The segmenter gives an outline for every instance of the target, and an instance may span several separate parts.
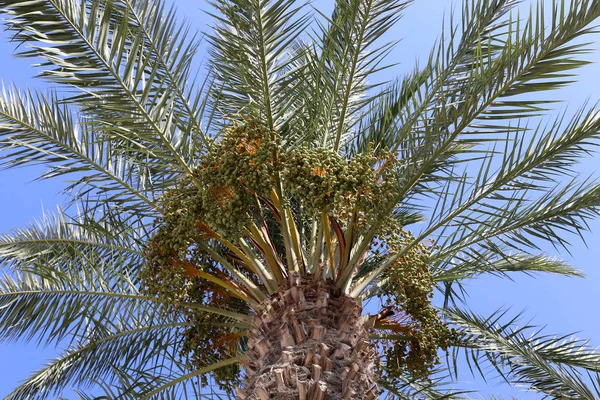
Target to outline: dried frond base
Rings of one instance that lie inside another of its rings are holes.
[[[311,276],[302,277],[291,276],[287,285],[281,288],[255,310],[254,323],[248,334],[249,360],[245,365],[246,371],[245,389],[238,389],[238,398],[255,400],[282,399],[320,400],[325,399],[375,399],[377,395],[374,371],[375,350],[369,341],[369,324],[365,317],[361,317],[362,307],[356,300],[343,294],[331,283],[314,283]]]

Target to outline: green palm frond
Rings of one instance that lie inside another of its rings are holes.
[[[173,6],[167,10],[165,2],[160,1],[150,2],[138,0],[128,0],[123,3],[128,11],[128,23],[136,27],[144,37],[146,42],[146,49],[152,58],[152,62],[160,64],[160,74],[164,74],[166,87],[162,90],[170,90],[174,98],[173,109],[174,120],[181,131],[182,138],[180,140],[188,146],[187,152],[190,164],[195,165],[194,158],[207,149],[211,143],[210,135],[212,127],[209,120],[204,119],[206,113],[211,113],[206,92],[214,91],[209,81],[205,81],[199,88],[195,81],[190,84],[190,73],[194,67],[193,62],[199,48],[199,41],[197,32],[190,38],[191,27],[177,23],[176,10]],[[115,18],[113,13],[110,18]],[[115,23],[119,22],[118,18]]]
[[[209,35],[212,71],[217,79],[216,85],[222,89],[218,92],[219,102],[219,112],[229,117],[238,114],[249,115],[264,120],[268,129],[280,128],[285,122],[295,97],[293,74],[288,69],[297,59],[290,49],[309,21],[303,5],[296,5],[294,0],[265,1],[261,0],[228,0],[210,2],[217,12],[214,16],[216,23],[213,34]]]
[[[150,399],[157,395],[162,398],[164,391],[173,387],[174,386],[184,383],[189,380],[211,371],[234,364],[236,364],[245,358],[243,356],[239,356],[216,362],[206,367],[198,369],[190,373],[175,378],[167,382],[148,393],[144,394],[143,399]]]
[[[432,255],[432,265],[440,270],[451,269],[454,262],[460,264],[460,260],[467,260],[467,266],[485,254],[506,259],[505,252],[502,248],[518,251],[529,248],[536,250],[540,247],[534,240],[546,241],[556,246],[566,247],[569,243],[565,234],[581,236],[587,229],[586,219],[596,217],[600,211],[600,187],[597,183],[579,182],[574,180],[547,192],[536,200],[525,201],[526,197],[511,199],[500,206],[483,203],[477,212],[468,213],[464,216],[454,215],[450,223],[450,229],[459,227],[448,236],[455,237],[460,244],[453,246],[450,242],[441,247],[440,251]],[[545,261],[546,271],[572,275],[576,275],[575,271],[567,269],[562,265]],[[382,271],[398,255],[393,255],[373,271]],[[483,264],[477,267],[481,270],[489,270],[490,264]],[[415,239],[417,243],[434,232],[429,230],[425,236]],[[530,267],[539,268],[539,262],[525,264]],[[469,202],[465,199],[463,206]],[[453,211],[460,210],[457,206]]]
[[[515,249],[522,248],[538,248],[534,241],[537,239],[544,240],[556,245],[565,247],[568,243],[564,234],[568,233],[581,236],[587,228],[585,219],[597,215],[600,204],[600,187],[593,182],[573,180],[564,185],[559,186],[537,199],[529,201],[518,199],[510,201],[500,207],[489,207],[489,212],[485,209],[480,209],[470,215],[455,219],[452,224],[462,221],[466,224],[473,221],[473,233],[469,233],[470,242],[462,242],[463,245],[477,242],[485,244],[493,239],[498,239],[504,245]],[[482,218],[476,223],[472,218]],[[462,251],[469,247],[463,246]]]
[[[600,10],[595,2],[585,0],[573,2],[568,7],[562,2],[552,2],[552,26],[544,26],[544,8],[542,3],[524,23],[517,19],[501,19],[516,2],[494,2],[493,7],[485,2],[471,11],[466,7],[464,21],[471,15],[476,22],[469,25],[457,47],[456,71],[451,68],[439,68],[441,62],[449,58],[446,54],[453,54],[454,37],[450,39],[450,51],[433,53],[430,63],[394,91],[400,97],[382,102],[382,107],[367,126],[374,138],[365,140],[383,139],[382,132],[392,141],[386,147],[401,150],[402,157],[406,162],[406,169],[402,172],[401,191],[407,200],[420,193],[427,194],[433,190],[428,183],[457,178],[452,172],[453,167],[470,159],[476,160],[489,151],[473,148],[489,141],[505,142],[511,133],[519,134],[523,130],[521,121],[537,116],[552,101],[531,99],[521,100],[513,98],[523,86],[535,85],[536,91],[553,90],[572,81],[564,79],[574,69],[586,65],[579,57],[589,51],[587,43],[574,43],[582,36],[595,31],[591,24],[600,14]],[[428,84],[428,74],[439,69],[448,74],[432,81],[436,84]],[[396,103],[415,108],[416,112],[399,110]],[[461,62],[460,57],[465,57],[468,63]]]
[[[158,363],[164,365],[167,370],[171,361],[168,357],[178,356],[172,349],[179,341],[182,334],[181,328],[190,324],[186,322],[175,322],[171,317],[162,321],[147,321],[153,315],[146,313],[140,321],[133,319],[127,323],[113,320],[115,327],[110,331],[103,332],[99,329],[93,329],[85,340],[72,345],[66,352],[51,362],[43,369],[35,373],[7,397],[11,399],[27,399],[34,395],[43,398],[59,393],[76,378],[80,381],[82,376],[86,376],[88,380],[88,388],[94,382],[90,379],[109,379],[107,375],[115,373],[111,366],[130,369],[130,376],[134,367],[141,368],[146,364]],[[78,386],[85,388],[86,382],[80,382]]]
[[[0,262],[11,271],[4,273],[0,294],[4,310],[0,316],[4,339],[35,338],[46,343],[59,342],[72,335],[84,335],[88,325],[87,318],[91,318],[97,313],[106,317],[116,313],[124,303],[134,304],[145,301],[154,304],[154,300],[140,295],[133,272],[142,262],[140,246],[130,228],[123,225],[102,223],[79,225],[83,221],[70,220],[60,211],[55,217],[47,216],[37,224],[3,236],[0,240]],[[133,310],[126,307],[122,310]]]
[[[33,375],[15,390],[9,397],[14,399],[53,396],[72,384],[84,389],[93,386],[95,380],[113,384],[118,372],[127,369],[131,377],[156,365],[164,366],[165,371],[157,374],[157,379],[144,387],[145,392],[189,374],[185,358],[176,350],[185,330],[198,322],[191,322],[180,313],[166,312],[156,298],[140,294],[136,271],[143,261],[140,234],[145,234],[129,222],[116,220],[120,216],[107,213],[96,222],[89,213],[80,219],[70,219],[60,211],[56,217],[46,217],[36,225],[3,236],[0,242],[0,254],[3,264],[13,270],[0,278],[0,328],[2,340],[32,340],[48,345],[67,344],[68,348],[64,354]],[[187,304],[189,309],[212,316],[204,323],[240,330],[245,329],[250,321],[249,316],[200,304]],[[174,369],[167,373],[170,364]]]
[[[517,96],[523,87],[535,86],[535,92],[552,90],[571,83],[567,78],[572,70],[584,66],[586,62],[579,59],[580,55],[589,52],[588,43],[574,43],[583,35],[596,31],[592,23],[600,14],[600,8],[596,2],[584,0],[572,2],[566,10],[564,2],[553,1],[552,6],[552,21],[549,27],[544,24],[544,6],[540,1],[538,11],[532,12],[524,25],[518,19],[510,22],[507,35],[500,52],[495,56],[481,52],[478,62],[461,84],[461,91],[458,104],[454,108],[457,98],[451,99],[442,104],[436,104],[436,110],[441,109],[440,122],[436,124],[434,115],[433,121],[426,124],[425,133],[431,129],[446,133],[425,146],[424,158],[418,157],[417,180],[426,183],[428,173],[434,181],[440,179],[440,172],[452,166],[454,162],[463,162],[474,154],[475,159],[481,157],[480,152],[472,152],[473,145],[491,140],[503,142],[510,139],[512,134],[519,135],[523,130],[524,120],[537,116],[546,104],[553,103],[548,100],[539,101],[535,99],[520,100]],[[408,178],[407,193],[412,192],[413,182]]]
[[[0,236],[0,261],[6,266],[11,266],[16,270],[29,269],[41,275],[41,268],[45,268],[49,271],[58,272],[63,269],[59,265],[64,262],[82,261],[81,266],[85,265],[85,259],[91,254],[96,254],[100,259],[111,260],[123,259],[127,268],[133,270],[136,264],[142,262],[143,253],[141,231],[130,225],[120,221],[106,219],[99,221],[92,220],[89,215],[75,219],[68,216],[63,210],[59,209],[55,214],[47,214],[38,222],[29,227],[16,230],[11,233]],[[116,262],[114,268],[119,266]]]
[[[495,167],[496,160],[491,156],[482,163],[475,179],[462,181],[455,185],[447,185],[433,210],[430,226],[437,226],[437,244],[442,248],[432,256],[432,263],[435,269],[452,269],[455,264],[470,265],[483,257],[493,257],[492,262],[504,258],[510,248],[518,252],[530,248],[537,249],[531,238],[544,239],[556,244],[567,244],[560,231],[568,231],[578,234],[587,227],[578,218],[597,209],[594,200],[595,186],[594,182],[579,184],[562,182],[560,178],[569,173],[581,157],[594,151],[599,130],[597,109],[580,110],[566,125],[563,116],[556,120],[548,130],[540,125],[530,138],[507,142],[499,167]],[[569,207],[562,209],[555,216],[549,213],[551,208],[569,204],[569,200],[575,198],[581,208],[577,211]],[[505,218],[525,218],[517,224],[514,220],[509,227]],[[491,264],[483,262],[479,265],[486,271]],[[569,194],[572,189],[575,194]],[[577,199],[580,194],[583,198]]]
[[[3,274],[0,296],[2,300],[3,310],[0,320],[2,327],[2,338],[7,339],[16,339],[24,336],[30,340],[36,338],[46,343],[57,342],[71,335],[83,335],[86,330],[86,318],[91,318],[97,313],[107,316],[117,314],[120,309],[124,312],[134,310],[136,303],[146,303],[155,304],[155,300],[139,293],[134,282],[124,274],[118,274],[110,270],[107,265],[93,265],[101,262],[90,253],[85,270],[81,271],[80,265],[72,265],[63,261],[62,270],[53,271],[47,266],[42,267],[43,271]],[[124,303],[129,304],[132,308],[125,307]],[[71,268],[70,275],[65,269]]]
[[[515,384],[524,385],[551,398],[578,399],[596,399],[600,393],[597,386],[600,363],[600,355],[585,342],[569,335],[563,336],[545,335],[531,326],[516,327],[518,316],[507,322],[502,322],[506,312],[496,312],[489,317],[483,318],[472,313],[455,309],[449,312],[450,319],[459,326],[465,336],[453,351],[456,358],[463,349],[473,371],[483,371],[483,363],[489,363],[503,379]]]
[[[504,144],[504,148],[496,149],[482,161],[474,177],[468,180],[460,179],[456,185],[448,185],[440,191],[438,203],[434,209],[431,226],[443,220],[449,220],[474,207],[481,207],[484,201],[496,204],[504,202],[517,201],[527,196],[534,195],[536,191],[554,189],[558,182],[557,178],[569,173],[571,169],[583,156],[591,153],[597,145],[596,141],[599,137],[600,121],[598,110],[594,108],[586,111],[582,109],[565,125],[562,117],[555,121],[549,129],[543,129],[541,124],[529,138],[507,138]],[[496,159],[495,154],[503,154]]]
[[[463,2],[461,19],[462,23],[459,28],[451,15],[449,34],[443,32],[438,45],[432,50],[424,67],[416,67],[414,71],[402,79],[391,84],[374,106],[373,111],[363,119],[356,146],[359,151],[365,151],[371,143],[376,146],[376,150],[401,150],[404,159],[409,157],[420,148],[411,146],[424,140],[419,130],[426,129],[430,113],[446,113],[445,109],[438,110],[440,104],[447,103],[447,107],[453,104],[449,99],[456,97],[465,84],[464,77],[477,67],[477,54],[497,54],[502,48],[502,38],[508,23],[505,17],[509,11],[520,2],[512,0],[486,0],[475,3],[468,1]]]
[[[536,247],[528,235],[555,243],[566,244],[559,231],[580,234],[586,227],[581,218],[596,215],[598,190],[595,182],[577,182],[557,183],[554,178],[559,171],[559,165],[564,164],[566,172],[579,158],[592,150],[600,129],[597,109],[578,112],[567,125],[561,124],[562,117],[547,132],[539,128],[531,138],[517,139],[515,143],[506,142],[501,161],[494,158],[495,152],[486,156],[474,179],[467,179],[466,170],[460,179],[449,180],[441,189],[427,226],[405,251],[409,250],[411,246],[434,235],[443,248],[435,257],[434,264],[451,258],[460,251],[469,251],[469,246],[478,244],[491,248],[490,240],[501,240],[501,246],[515,246]],[[371,274],[372,279],[388,265],[384,264]],[[402,252],[394,257],[402,257]],[[500,161],[499,167],[493,167]]]
[[[137,213],[151,215],[157,209],[150,184],[150,174],[146,165],[133,162],[112,148],[109,143],[101,141],[101,134],[95,131],[88,122],[79,120],[69,107],[59,102],[55,95],[46,96],[29,91],[22,93],[14,89],[5,88],[0,95],[0,150],[3,156],[2,168],[12,168],[34,164],[41,164],[50,168],[41,178],[50,178],[66,175],[76,177],[75,183],[71,184],[71,188],[79,190],[80,197],[85,195],[102,196],[105,202],[108,198],[112,204],[135,209]]]
[[[125,304],[147,303],[149,307],[156,307],[156,299],[140,294],[136,271],[143,262],[139,232],[131,225],[121,222],[92,221],[88,218],[79,220],[70,220],[60,211],[55,217],[47,216],[36,225],[0,237],[0,261],[12,271],[5,274],[2,283],[2,303],[6,305],[0,318],[3,327],[2,334],[7,338],[15,338],[30,333],[46,331],[53,323],[52,333],[37,335],[47,343],[63,340],[68,335],[78,335],[72,324],[83,323],[78,329],[85,329],[85,319],[97,312],[108,317]],[[218,315],[236,317],[246,323],[249,317],[222,310],[215,310]],[[212,308],[196,304],[187,305],[199,311],[211,312]]]
[[[64,101],[81,107],[96,126],[114,139],[113,145],[134,158],[143,160],[150,167],[155,163],[156,172],[161,171],[166,179],[175,172],[191,173],[189,150],[195,151],[194,146],[189,146],[191,130],[183,131],[184,120],[187,127],[189,116],[176,115],[181,108],[171,94],[174,86],[186,79],[195,44],[186,45],[185,29],[161,24],[161,7],[155,9],[157,16],[147,15],[150,19],[154,18],[155,34],[170,35],[162,37],[163,47],[149,43],[150,32],[139,28],[135,19],[152,12],[126,2],[112,1],[90,2],[73,0],[55,0],[39,1],[6,0],[0,4],[11,16],[6,25],[14,34],[13,39],[17,42],[27,42],[29,50],[18,53],[24,57],[40,57],[46,60],[39,65],[43,70],[41,75],[57,83],[81,89],[78,93]],[[174,77],[175,71],[165,71],[164,67],[174,63],[178,64],[181,76]],[[173,159],[171,174],[166,173],[162,164],[165,159]],[[202,130],[194,133],[203,137]],[[186,48],[190,54],[181,52]],[[177,92],[185,93],[181,87]]]
[[[388,393],[388,398],[397,399],[434,400],[449,400],[470,399],[467,395],[471,392],[459,390],[449,388],[449,382],[447,372],[444,377],[444,371],[435,371],[432,379],[426,380],[408,376],[400,376],[401,383],[393,385],[388,382],[382,382],[381,385]]]
[[[88,394],[82,389],[78,389],[74,390],[80,400],[105,400],[109,399],[130,400],[136,400],[140,398],[141,394],[149,391],[148,387],[153,387],[161,383],[165,380],[158,371],[160,368],[153,367],[146,370],[134,370],[132,374],[125,369],[122,370],[113,366],[114,374],[117,379],[110,383],[101,380],[91,379],[98,389],[93,392],[97,395]],[[190,397],[202,398],[195,385],[190,388]]]
[[[552,257],[547,257],[540,255],[516,254],[512,254],[494,246],[493,248],[461,253],[447,263],[447,266],[433,271],[434,280],[438,282],[450,282],[478,277],[484,274],[490,274],[510,278],[510,274],[516,272],[520,272],[528,274],[543,273],[550,273],[568,276],[574,276],[583,277],[582,272],[574,268],[562,261]]]
[[[364,1],[355,0],[351,1],[336,1],[331,18],[326,18],[325,23],[320,23],[321,44],[313,58],[315,65],[309,67],[312,74],[311,80],[315,86],[311,92],[307,93],[313,100],[315,111],[311,118],[313,124],[321,131],[319,135],[322,146],[332,148],[336,152],[347,140],[347,136],[365,111],[365,106],[375,98],[368,93],[376,86],[367,80],[376,72],[389,67],[382,63],[383,59],[391,50],[394,43],[376,45],[379,39],[399,20],[402,11],[411,1],[387,0],[372,0]]]
[[[162,311],[155,298],[138,294],[136,285],[123,275],[115,276],[114,270],[106,277],[102,277],[102,271],[94,270],[94,260],[89,258],[85,272],[69,278],[63,275],[58,279],[47,279],[31,273],[21,273],[3,276],[0,291],[0,305],[2,309],[0,324],[3,340],[36,340],[45,344],[62,343],[70,337],[70,347],[65,354],[31,377],[13,393],[11,398],[30,398],[34,394],[43,398],[53,393],[58,393],[71,382],[84,386],[93,384],[89,379],[105,379],[114,372],[110,366],[118,366],[121,370],[138,365],[142,368],[145,364],[169,366],[167,361],[185,362],[178,359],[177,346],[183,335],[182,329],[193,324],[182,316]],[[206,323],[241,329],[248,327],[248,317],[242,315],[201,305],[187,305],[198,312],[212,314]]]

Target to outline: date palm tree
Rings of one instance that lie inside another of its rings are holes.
[[[540,1],[525,19],[516,13],[517,0],[465,0],[458,24],[451,20],[426,62],[391,84],[375,80],[393,46],[380,39],[399,20],[409,0],[338,0],[330,17],[292,0],[212,0],[214,28],[206,37],[211,61],[194,78],[200,39],[159,0],[0,0],[19,56],[39,59],[40,75],[57,86],[49,93],[5,87],[0,95],[0,151],[5,169],[40,163],[48,167],[42,179],[70,178],[70,204],[32,225],[0,237],[0,338],[64,345],[65,351],[15,389],[8,399],[56,398],[70,385],[84,398],[89,387],[104,388],[106,398],[202,398],[207,386],[214,396],[235,396],[240,399],[280,399],[469,398],[452,383],[466,356],[473,374],[495,371],[511,384],[524,386],[551,399],[599,399],[600,355],[579,338],[543,334],[502,312],[483,317],[469,311],[463,283],[479,276],[539,272],[571,276],[581,274],[563,261],[540,253],[543,242],[567,249],[567,234],[582,235],[600,209],[600,185],[573,173],[578,160],[592,151],[600,136],[600,111],[589,105],[551,121],[538,122],[553,103],[538,93],[567,86],[584,60],[600,9],[598,0]],[[444,302],[431,304],[435,292]]]

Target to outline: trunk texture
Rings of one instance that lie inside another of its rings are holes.
[[[237,389],[238,399],[264,400],[269,399],[317,400],[328,399],[375,399],[377,395],[374,372],[375,348],[370,344],[369,333],[373,320],[365,316],[361,317],[362,307],[356,300],[341,293],[332,283],[314,282],[311,276],[300,277],[292,275],[287,286],[282,287],[256,309],[253,325],[248,334],[249,359],[245,366],[246,372],[245,389]]]

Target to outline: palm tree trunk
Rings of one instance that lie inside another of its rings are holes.
[[[325,399],[376,399],[377,387],[374,381],[374,363],[376,352],[369,340],[369,324],[374,320],[361,317],[362,307],[357,300],[344,295],[332,283],[314,282],[311,276],[299,277],[293,274],[286,285],[282,287],[256,309],[253,325],[248,334],[248,360],[245,366],[246,372],[245,389],[237,389],[238,398],[255,400],[280,399],[320,400]]]

